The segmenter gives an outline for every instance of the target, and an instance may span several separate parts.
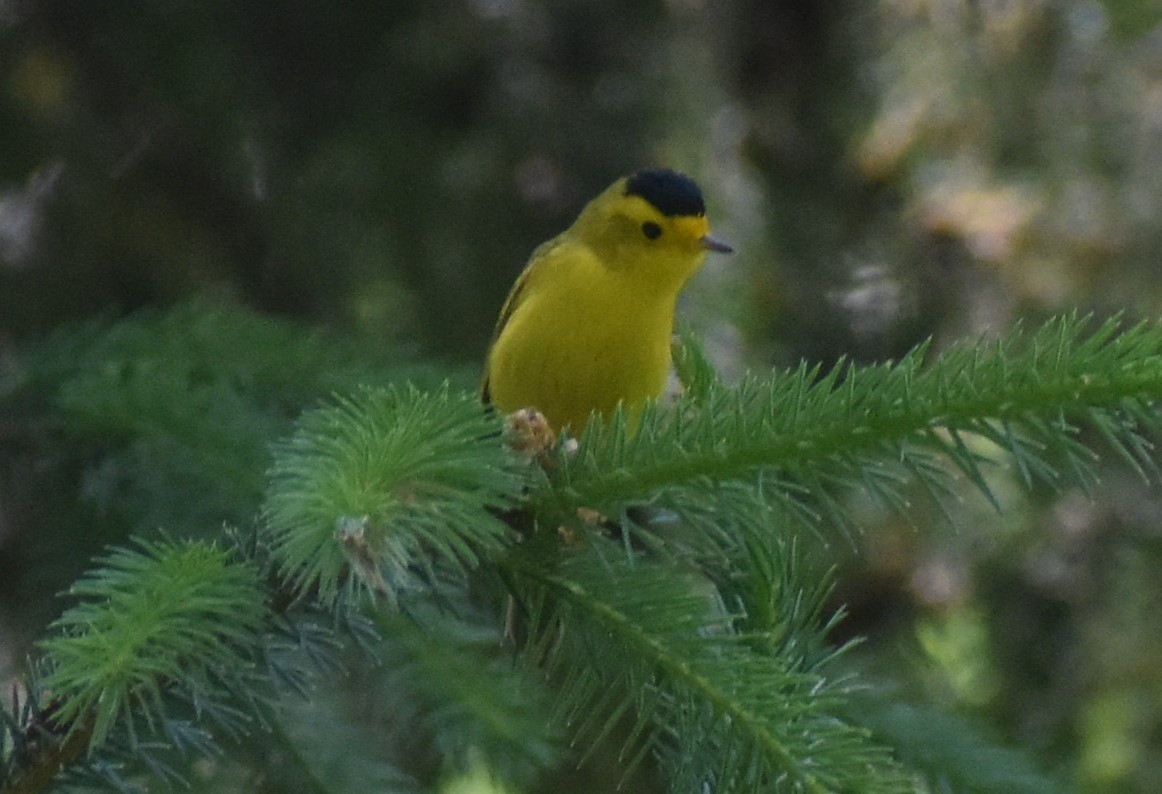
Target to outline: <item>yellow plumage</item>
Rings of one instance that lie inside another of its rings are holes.
[[[483,397],[505,413],[531,406],[546,415],[554,427],[580,433],[591,411],[608,416],[621,401],[632,417],[644,401],[662,394],[670,364],[670,342],[677,294],[702,263],[708,250],[726,252],[731,248],[711,238],[700,193],[692,181],[672,171],[650,169],[621,179],[588,204],[571,227],[535,250],[502,309],[485,366],[482,388]]]

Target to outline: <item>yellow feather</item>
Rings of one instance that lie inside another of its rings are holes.
[[[710,237],[705,215],[666,215],[643,196],[627,193],[627,178],[621,179],[587,205],[571,228],[537,248],[511,291],[500,315],[483,374],[482,395],[505,413],[531,406],[544,413],[555,427],[580,432],[592,411],[608,416],[621,401],[632,418],[646,399],[660,397],[670,365],[670,339],[678,293],[703,262],[707,250],[730,250]],[[695,186],[687,181],[680,184],[696,191]]]

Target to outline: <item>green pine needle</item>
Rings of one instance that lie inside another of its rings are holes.
[[[248,667],[266,619],[263,594],[255,569],[232,560],[230,554],[207,543],[140,542],[137,549],[118,548],[99,561],[97,567],[71,587],[68,594],[83,600],[65,612],[51,627],[57,634],[40,644],[51,665],[42,686],[53,692],[59,705],[53,719],[73,731],[91,729],[90,749],[102,745],[116,725],[125,721],[132,732],[135,717],[157,726],[164,718],[163,696],[172,689],[196,696],[205,678]]]
[[[793,540],[804,526],[851,522],[848,493],[855,490],[905,514],[917,483],[941,505],[957,496],[957,475],[990,498],[998,462],[1025,484],[1095,483],[1098,447],[1109,451],[1145,477],[1158,477],[1154,444],[1162,434],[1162,327],[1068,317],[930,357],[927,345],[888,366],[809,367],[725,385],[695,346],[683,345],[676,360],[688,390],[672,411],[648,406],[631,432],[622,415],[589,424],[576,450],[563,444],[553,464],[530,472],[501,443],[500,423],[467,394],[370,387],[305,414],[291,437],[275,446],[266,482],[263,530],[278,570],[298,596],[330,608],[365,590],[395,601],[407,590],[488,561],[524,612],[513,627],[529,638],[522,654],[551,686],[573,741],[620,746],[627,776],[650,753],[676,791],[911,791],[918,781],[893,756],[867,729],[892,733],[850,711],[852,687],[835,673],[838,650],[828,645],[828,576],[809,569]],[[242,731],[249,705],[233,710],[267,617],[256,571],[210,545],[166,541],[113,552],[71,591],[83,601],[60,618],[45,644],[53,719],[92,748],[133,732],[143,720],[154,733],[170,719],[164,704],[181,694],[201,718]],[[379,615],[399,662],[393,683],[424,701],[423,722],[448,757],[505,756],[532,731],[540,709],[504,708],[519,696],[519,677],[499,678],[494,655],[471,656],[433,611],[451,589],[426,602],[410,601],[408,615]],[[160,437],[183,422],[142,424],[186,394],[181,377],[167,393],[160,369],[141,368],[143,400],[92,409],[126,432]],[[553,755],[548,742],[515,754],[514,777],[530,779]],[[185,406],[194,415],[208,405],[242,416],[217,390]],[[523,544],[497,515],[516,508],[529,532]],[[481,659],[498,684],[483,694],[469,679]],[[956,771],[968,780],[972,766],[931,763],[935,781]],[[619,542],[604,536],[611,523],[621,524]],[[221,423],[220,438],[232,438],[236,425]]]
[[[467,394],[451,394],[447,387],[432,395],[411,388],[366,389],[302,416],[294,436],[276,446],[264,511],[275,559],[300,596],[313,592],[326,605],[358,585],[394,601],[402,590],[417,585],[414,569],[442,561],[460,569],[475,567],[482,555],[505,545],[511,532],[491,511],[513,504],[523,481],[520,467],[499,440],[500,424]]]
[[[684,391],[688,398],[699,401],[709,396],[713,389],[722,384],[721,379],[708,356],[698,335],[689,326],[682,326],[678,331],[672,346],[672,360],[675,371]]]
[[[392,720],[385,731],[406,722],[413,737],[427,736],[436,748],[444,774],[465,773],[484,760],[496,776],[519,789],[533,785],[538,773],[551,766],[560,754],[561,736],[549,729],[546,691],[514,665],[500,635],[501,623],[492,615],[467,623],[435,610],[408,615],[380,610],[373,616],[384,637],[384,669],[388,672],[381,684],[383,713]],[[490,630],[479,628],[482,621]]]
[[[225,522],[249,523],[262,496],[271,443],[292,430],[292,419],[304,408],[334,392],[350,392],[362,385],[413,382],[435,389],[450,376],[447,366],[402,360],[392,346],[370,345],[255,312],[243,306],[197,299],[166,310],[146,309],[120,319],[68,324],[21,350],[15,377],[0,378],[0,413],[24,433],[47,426],[84,440],[85,455],[100,455],[90,468],[102,473],[85,484],[85,498],[113,507],[143,533],[162,525],[185,536]],[[461,381],[469,388],[473,377],[465,374]]]
[[[514,578],[527,597],[524,604],[531,624],[540,627],[531,658],[546,658],[563,680],[557,704],[572,734],[583,738],[592,747],[612,734],[627,715],[634,723],[622,752],[630,770],[651,748],[671,775],[674,791],[812,791],[911,792],[910,779],[863,730],[843,722],[834,715],[846,689],[817,665],[789,666],[787,657],[762,651],[769,639],[762,634],[740,635],[730,630],[731,616],[722,612],[706,582],[668,566],[625,558],[618,550],[594,545],[574,550],[555,571],[515,553],[509,561]]]
[[[698,483],[753,480],[756,471],[770,472],[768,496],[775,501],[804,501],[785,484],[806,483],[816,504],[824,504],[836,487],[862,486],[892,503],[897,491],[892,481],[904,472],[918,478],[933,494],[948,491],[946,461],[992,500],[984,468],[996,462],[985,439],[1009,454],[1023,480],[1058,486],[1066,475],[1086,486],[1094,483],[1097,456],[1078,436],[1079,428],[1093,427],[1115,453],[1144,475],[1157,472],[1150,437],[1162,436],[1162,419],[1152,406],[1162,394],[1162,325],[1141,324],[1126,328],[1117,317],[1094,328],[1090,318],[1073,316],[1054,319],[1032,333],[1018,328],[992,344],[961,345],[925,362],[927,346],[921,346],[897,363],[856,368],[842,363],[826,373],[808,366],[766,377],[752,376],[733,388],[702,379],[699,393],[679,402],[674,412],[644,411],[636,434],[630,436],[619,422],[590,421],[577,453],[560,460],[552,494],[532,493],[533,504],[543,505],[567,492],[576,503],[615,513],[620,505]],[[868,480],[867,461],[880,461],[872,482]]]
[[[1003,792],[1007,794],[1060,794],[1073,790],[1060,773],[1050,776],[1041,771],[1026,753],[997,744],[982,727],[974,724],[967,719],[935,708],[910,705],[897,698],[890,700],[865,693],[852,698],[847,710],[880,739],[896,747],[900,759],[928,782],[917,790],[937,792]]]

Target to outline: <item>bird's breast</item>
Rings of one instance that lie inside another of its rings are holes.
[[[675,297],[644,296],[614,278],[579,278],[568,289],[557,279],[553,289],[536,290],[516,309],[494,347],[490,361],[490,390],[494,403],[506,412],[529,406],[542,410],[556,427],[569,426],[578,434],[591,410],[608,415],[620,401],[632,412],[646,399],[658,397],[663,390],[670,363],[669,352]]]

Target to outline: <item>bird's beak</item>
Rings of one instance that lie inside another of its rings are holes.
[[[702,248],[712,252],[728,254],[733,252],[733,248],[728,244],[709,235],[704,235],[699,241]]]

